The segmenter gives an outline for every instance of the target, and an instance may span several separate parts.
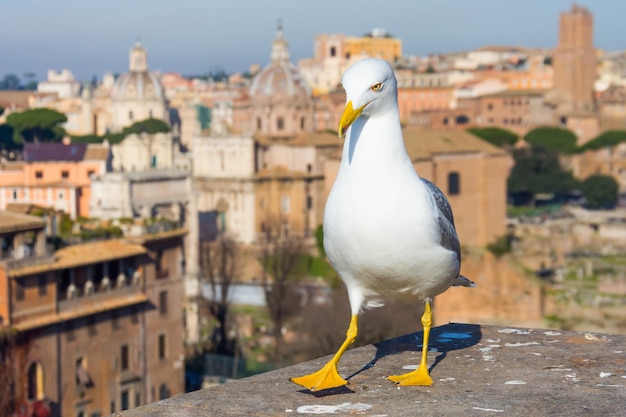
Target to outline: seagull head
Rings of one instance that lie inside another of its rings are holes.
[[[350,125],[361,116],[370,117],[382,111],[397,108],[397,82],[392,68],[389,63],[381,59],[369,58],[357,62],[349,67],[344,73],[341,81],[346,93],[346,105],[339,124],[338,134],[341,139]]]

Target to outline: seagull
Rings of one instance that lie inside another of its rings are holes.
[[[331,264],[346,285],[351,309],[351,318],[345,341],[327,364],[315,373],[290,379],[313,392],[343,386],[349,383],[338,374],[337,365],[345,351],[356,340],[358,316],[362,309],[382,306],[384,298],[391,297],[406,302],[424,302],[426,307],[421,318],[423,328],[423,341],[420,365],[415,371],[387,378],[399,385],[431,386],[432,382],[427,365],[428,342],[432,323],[431,301],[452,286],[474,286],[473,282],[460,274],[461,252],[450,204],[441,190],[431,182],[418,176],[404,145],[399,116],[397,94],[397,82],[392,68],[385,60],[370,58],[359,61],[348,68],[343,75],[342,84],[346,92],[346,105],[339,124],[338,135],[345,138],[339,171],[325,207],[323,226],[325,251]]]

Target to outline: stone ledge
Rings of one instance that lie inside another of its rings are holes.
[[[161,401],[118,414],[124,417],[150,416],[177,417],[214,416],[291,416],[308,414],[386,416],[488,416],[493,415],[524,416],[562,415],[567,416],[626,415],[626,335],[621,335],[483,326],[467,324],[449,324],[432,329],[429,360],[434,387],[398,387],[384,378],[389,375],[403,373],[418,364],[420,356],[421,332],[350,350],[344,356],[340,364],[340,373],[350,381],[349,387],[313,394],[288,381],[292,377],[315,371],[330,357],[322,358]]]

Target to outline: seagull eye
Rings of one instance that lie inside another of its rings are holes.
[[[373,85],[372,84],[371,90],[375,92],[380,91],[383,85],[382,83],[377,83]]]

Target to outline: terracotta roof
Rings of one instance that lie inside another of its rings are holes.
[[[47,207],[29,203],[8,203],[6,206],[6,210],[15,213],[30,214],[34,211],[42,211],[48,213],[52,213],[56,211],[53,207]]]
[[[441,130],[419,130],[410,128],[403,130],[404,139],[408,154],[413,161],[420,159],[429,159],[437,155],[446,154],[458,154],[479,152],[491,155],[507,155],[505,151],[465,131]],[[339,159],[342,153],[339,151],[329,155],[330,158]]]
[[[4,91],[0,91],[0,104],[6,107],[12,107],[14,104],[18,109],[23,109],[28,108],[28,100],[31,95],[33,95],[34,91],[10,90],[6,90]]]
[[[39,229],[45,227],[45,221],[38,217],[12,211],[0,211],[0,233],[10,233],[18,231],[22,231],[35,229]]]
[[[403,133],[406,147],[410,157],[414,160],[418,159],[429,158],[439,154],[466,153],[470,153],[477,152],[492,155],[507,155],[505,151],[465,131],[421,130],[404,129]]]
[[[515,97],[530,96],[534,96],[543,95],[549,91],[548,89],[508,89],[510,90],[499,91],[499,92],[481,95],[481,97]]]
[[[110,152],[109,147],[104,145],[98,144],[88,144],[86,151],[84,155],[83,160],[87,160],[91,161],[96,160],[105,161],[108,159]]]
[[[142,243],[140,244],[158,241],[172,238],[181,237],[185,236],[189,231],[185,228],[177,229],[139,236],[137,237],[126,237],[126,241],[127,240],[131,242]]]
[[[140,245],[126,242],[120,239],[109,240],[79,244],[66,247],[55,252],[54,257],[54,262],[44,264],[27,266],[10,270],[9,274],[14,277],[30,275],[49,271],[81,266],[140,255],[147,253],[146,248]]]

